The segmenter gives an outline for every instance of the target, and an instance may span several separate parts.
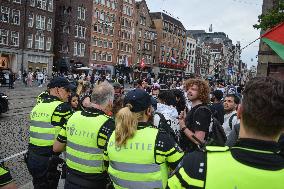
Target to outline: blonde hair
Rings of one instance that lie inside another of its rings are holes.
[[[115,122],[116,127],[115,130],[115,142],[117,146],[121,146],[126,145],[128,139],[131,139],[134,135],[137,130],[138,122],[143,116],[145,113],[145,111],[137,112],[131,112],[132,106],[131,104],[126,104],[126,107],[123,108],[119,110],[117,114],[116,113]]]

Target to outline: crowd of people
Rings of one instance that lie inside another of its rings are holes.
[[[222,82],[213,83],[209,81],[193,78],[182,81],[172,82],[167,89],[162,89],[160,83],[156,80],[138,80],[133,82],[133,88],[125,89],[122,83],[115,79],[111,82],[106,78],[95,79],[87,76],[78,77],[74,83],[74,76],[55,76],[47,86],[47,90],[38,96],[37,103],[30,115],[30,137],[26,159],[28,169],[33,179],[34,189],[56,189],[60,178],[65,178],[65,189],[72,189],[82,188],[86,189],[125,188],[139,189],[150,188],[169,188],[173,189],[186,188],[273,188],[278,189],[283,188],[284,168],[284,82],[267,77],[255,78],[249,81],[244,87],[228,84],[224,86]],[[5,185],[15,187],[8,171],[0,168],[0,187]],[[58,165],[62,165],[62,171],[58,170]]]

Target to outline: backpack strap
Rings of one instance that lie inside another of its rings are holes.
[[[235,113],[234,114],[230,116],[229,121],[229,126],[232,131],[232,125],[233,127],[232,122],[234,117],[238,115]]]

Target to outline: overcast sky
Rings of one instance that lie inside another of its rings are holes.
[[[213,26],[213,32],[225,32],[233,42],[235,45],[237,41],[241,41],[241,47],[245,46],[259,37],[259,30],[254,29],[252,25],[257,23],[258,17],[261,13],[263,0],[146,0],[148,7],[151,12],[159,12],[164,10],[171,14],[174,17],[178,17],[187,30],[197,30],[201,29],[207,32],[211,23]],[[248,69],[252,65],[257,65],[257,60],[256,56],[258,51],[259,40],[243,50],[241,57],[244,62],[248,64]]]

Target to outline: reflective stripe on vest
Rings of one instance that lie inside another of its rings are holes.
[[[64,102],[58,101],[52,101],[54,102],[45,103],[43,102],[36,105],[31,112],[30,117],[31,121],[30,122],[30,143],[36,146],[52,146],[57,135],[60,130],[60,127],[54,127],[51,123],[52,116],[54,112],[58,105],[62,104]]]
[[[91,174],[102,173],[105,169],[103,161],[103,150],[99,148],[97,143],[98,139],[98,134],[101,128],[104,124],[109,118],[104,115],[97,115],[94,117],[89,116],[89,117],[82,115],[82,111],[77,111],[69,118],[66,127],[67,144],[66,145],[67,158],[66,162],[68,167],[83,173]]]
[[[283,189],[284,169],[276,170],[268,170],[260,169],[240,163],[239,161],[235,160],[231,153],[228,149],[219,147],[210,148],[209,146],[207,154],[207,166],[206,181],[205,185],[206,189],[237,188],[237,189],[248,188],[253,189],[264,188]],[[254,153],[267,154],[268,152],[259,151],[255,151]],[[247,151],[253,151],[253,149],[247,149]],[[246,147],[241,149],[246,150]]]
[[[160,171],[160,166],[157,164],[143,164],[127,163],[111,161],[110,162],[111,167],[119,171],[129,172],[136,173],[151,173],[155,172]]]
[[[80,151],[86,153],[99,154],[103,154],[103,150],[102,150],[98,148],[92,147],[88,147],[73,143],[74,142],[68,141],[67,142],[67,146],[75,150]]]
[[[88,160],[77,157],[74,156],[68,153],[67,152],[66,158],[69,160],[82,165],[93,167],[101,167],[103,162],[100,160]]]
[[[54,134],[40,133],[30,131],[30,137],[44,140],[54,140]]]
[[[116,177],[112,175],[110,175],[111,180],[117,185],[118,185],[125,188],[132,189],[139,189],[137,188],[150,189],[163,188],[163,186],[162,181],[137,181],[123,180]]]
[[[53,128],[53,125],[50,124],[52,123],[39,121],[31,120],[31,125],[35,127],[46,128]]]
[[[108,156],[110,161],[110,165],[108,169],[109,174],[114,184],[115,188],[154,188],[165,188],[166,186],[168,176],[168,172],[166,164],[164,163],[160,165],[155,163],[155,144],[158,130],[154,128],[146,127],[146,128],[137,130],[133,138],[128,139],[126,145],[120,147],[115,145],[115,131],[111,136],[109,140],[107,148]]]

